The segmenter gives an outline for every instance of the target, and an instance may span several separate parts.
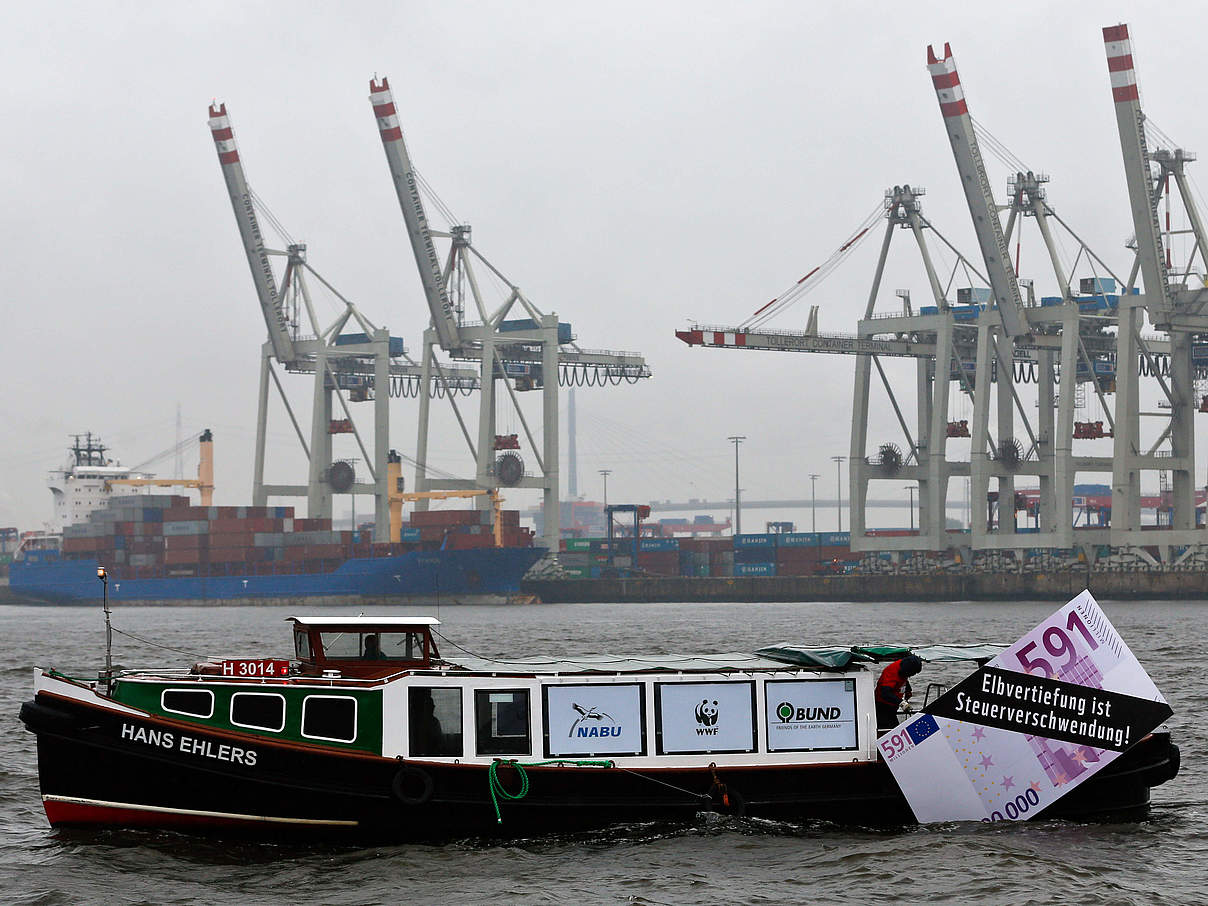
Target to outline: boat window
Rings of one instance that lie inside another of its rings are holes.
[[[357,700],[349,696],[312,695],[305,698],[303,703],[302,726],[302,736],[310,738],[352,743],[357,737]]]
[[[282,695],[274,693],[251,693],[239,692],[232,696],[230,710],[230,722],[236,726],[279,732],[285,728],[285,700]]]
[[[327,660],[373,660],[424,661],[424,633],[416,631],[375,631],[370,632],[338,631],[325,632],[321,633],[324,655]]]
[[[299,660],[312,660],[312,655],[309,634],[306,632],[294,632],[296,655]]]
[[[188,689],[171,689],[164,690],[161,696],[161,706],[164,711],[204,718],[209,718],[213,716],[214,708],[214,695],[212,690]]]
[[[461,756],[463,752],[462,727],[462,690],[458,688],[440,687],[436,688],[416,687],[409,690],[409,723],[410,755],[415,756]]]
[[[477,752],[481,755],[510,754],[527,754],[531,751],[529,737],[529,694],[527,690],[478,690],[475,694],[477,741]]]

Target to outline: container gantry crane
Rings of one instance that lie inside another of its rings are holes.
[[[1104,30],[1137,238],[1137,253],[1130,277],[1124,281],[1060,218],[1046,199],[1046,176],[1021,165],[1010,174],[1007,226],[1003,228],[981,156],[978,133],[985,130],[972,119],[949,45],[941,57],[928,47],[928,66],[974,227],[986,276],[954,248],[921,213],[920,189],[900,185],[885,193],[886,230],[867,306],[855,337],[818,333],[814,309],[806,332],[769,330],[757,318],[737,327],[694,327],[676,334],[691,345],[855,354],[856,362],[850,459],[852,546],[855,550],[944,550],[966,545],[973,550],[1048,548],[1093,559],[1096,546],[1110,544],[1125,557],[1154,562],[1144,548],[1158,547],[1165,562],[1208,556],[1204,530],[1195,528],[1192,415],[1196,410],[1195,378],[1208,375],[1208,343],[1196,342],[1195,334],[1208,331],[1208,291],[1188,287],[1169,278],[1157,213],[1157,191],[1173,177],[1196,238],[1196,248],[1208,268],[1208,242],[1181,168],[1195,156],[1179,148],[1148,152],[1125,26]],[[914,313],[907,300],[901,315],[873,311],[895,227],[915,233],[934,303]],[[908,537],[865,536],[869,482],[905,479],[919,483],[920,534]],[[1026,217],[1036,221],[1060,295],[1035,300],[1030,283],[1026,302],[1009,250]],[[1069,506],[1077,473],[1112,473],[1114,502],[1111,522],[1074,532]],[[951,305],[923,238],[928,229],[958,256],[958,264],[986,282],[985,299],[967,298]],[[1139,472],[1146,469],[1174,474],[1169,531],[1157,536],[1141,527]],[[968,475],[973,500],[998,500],[998,518],[973,519],[969,535],[955,540],[945,526],[949,479]],[[889,443],[870,456],[868,411],[873,369],[879,375],[905,439],[905,453]],[[1153,378],[1168,404],[1168,422],[1146,448],[1140,433],[1140,378]],[[918,361],[916,412],[900,404],[879,360],[888,356],[912,356]],[[1015,524],[1017,477],[1033,476],[1040,486],[1036,525],[1025,533]],[[1080,246],[1077,260],[1093,272],[1076,290],[1056,248],[1053,225],[1062,227]],[[1076,387],[1092,386],[1108,422],[1075,422]],[[952,382],[974,404],[972,432],[946,421]],[[1111,456],[1087,455],[1072,442],[1113,437]],[[948,458],[947,438],[970,436],[969,461]],[[1020,396],[1020,383],[1035,383],[1037,420]],[[1162,335],[1142,336],[1141,323],[1145,312]],[[1144,295],[1134,286],[1138,274],[1146,281]]]
[[[641,354],[581,349],[575,342],[569,325],[538,309],[522,291],[472,245],[469,225],[453,224],[448,232],[431,229],[420,192],[420,180],[408,153],[388,78],[370,81],[370,101],[420,277],[431,325],[424,335],[421,382],[442,367],[436,359],[437,346],[454,360],[477,363],[480,389],[477,432],[472,434],[451,395],[454,414],[475,464],[474,478],[440,478],[431,476],[427,465],[431,414],[428,396],[420,395],[415,491],[497,489],[501,486],[540,489],[543,495],[544,544],[556,552],[560,535],[558,390],[561,382],[575,385],[632,382],[651,376]],[[536,462],[538,475],[525,474],[517,454],[508,450],[497,456],[497,384],[504,387]],[[480,290],[475,268],[480,263],[504,283],[510,293],[502,304],[491,310]],[[517,389],[542,391],[542,414],[539,439],[525,417],[517,397]],[[479,322],[462,321],[464,303],[460,307],[449,291],[455,275],[465,279]],[[433,237],[452,241],[442,269]],[[425,508],[428,498],[419,498],[415,506]],[[519,317],[508,317],[517,306],[522,310]]]
[[[390,501],[397,488],[398,458],[389,454],[389,400],[392,395],[427,397],[472,391],[478,387],[478,374],[466,368],[451,368],[434,375],[408,359],[402,340],[377,327],[308,264],[305,245],[291,242],[285,251],[267,247],[258,218],[256,197],[247,182],[225,103],[209,107],[209,125],[269,337],[262,347],[253,479],[253,504],[263,507],[270,497],[306,497],[309,516],[331,518],[334,493],[372,494],[375,502],[375,541],[391,541]],[[307,483],[268,483],[264,478],[271,383],[276,389],[309,464]],[[305,433],[273,365],[274,360],[287,372],[313,376],[310,430]],[[306,279],[308,273],[334,293],[345,306],[339,317],[326,328],[317,319]],[[333,434],[352,433],[369,473],[369,482],[358,481],[349,465],[333,462]],[[349,402],[373,400],[372,453],[350,409]],[[278,284],[271,258],[285,258],[284,274]],[[333,420],[334,402],[338,400],[345,418]],[[301,333],[306,322],[310,336]]]

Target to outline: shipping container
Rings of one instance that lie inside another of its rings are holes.
[[[734,576],[776,576],[776,564],[768,562],[762,563],[744,563],[736,562],[734,566]]]
[[[758,549],[770,549],[775,547],[776,543],[776,535],[772,534],[735,534],[732,539],[732,546],[734,550],[747,549],[753,548]]]
[[[821,544],[821,533],[809,532],[795,532],[793,533],[784,533],[779,535],[777,541],[778,548],[795,548],[818,546]]]
[[[647,538],[640,540],[639,547],[639,552],[652,551],[679,551],[679,543],[678,539],[670,538]]]

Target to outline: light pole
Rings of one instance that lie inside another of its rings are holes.
[[[841,456],[832,456],[831,459],[836,463],[837,473],[837,511],[838,531],[842,533],[842,500],[841,467],[845,457]]]
[[[735,455],[735,521],[734,534],[741,534],[740,488],[739,483],[739,445],[747,438],[744,436],[729,436],[727,439],[734,443]]]
[[[603,478],[603,503],[606,508],[607,506],[607,477],[611,474],[611,470],[607,469],[602,469],[597,471]]]
[[[107,590],[108,590],[107,571],[104,566],[97,566],[97,576],[103,585],[103,604],[106,626],[106,655],[105,666],[106,688],[107,693],[112,682],[112,668],[111,645],[112,641],[110,613]]]
[[[811,531],[815,534],[817,530],[816,519],[816,481],[821,476],[817,473],[811,473],[809,476],[811,483],[812,499],[811,506],[812,526]]]
[[[913,511],[914,509],[914,499],[915,485],[910,485],[905,487],[910,494],[910,528],[913,533],[914,527]]]

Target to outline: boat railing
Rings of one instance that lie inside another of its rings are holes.
[[[332,671],[317,675],[313,674],[292,673],[284,677],[240,677],[211,673],[200,673],[195,666],[184,668],[127,668],[114,672],[115,678],[156,680],[167,679],[176,682],[207,682],[236,681],[244,685],[262,684],[269,685],[285,682],[292,684],[323,685],[374,685],[388,683],[415,672],[414,668],[407,668],[382,676],[364,677],[327,675]]]

